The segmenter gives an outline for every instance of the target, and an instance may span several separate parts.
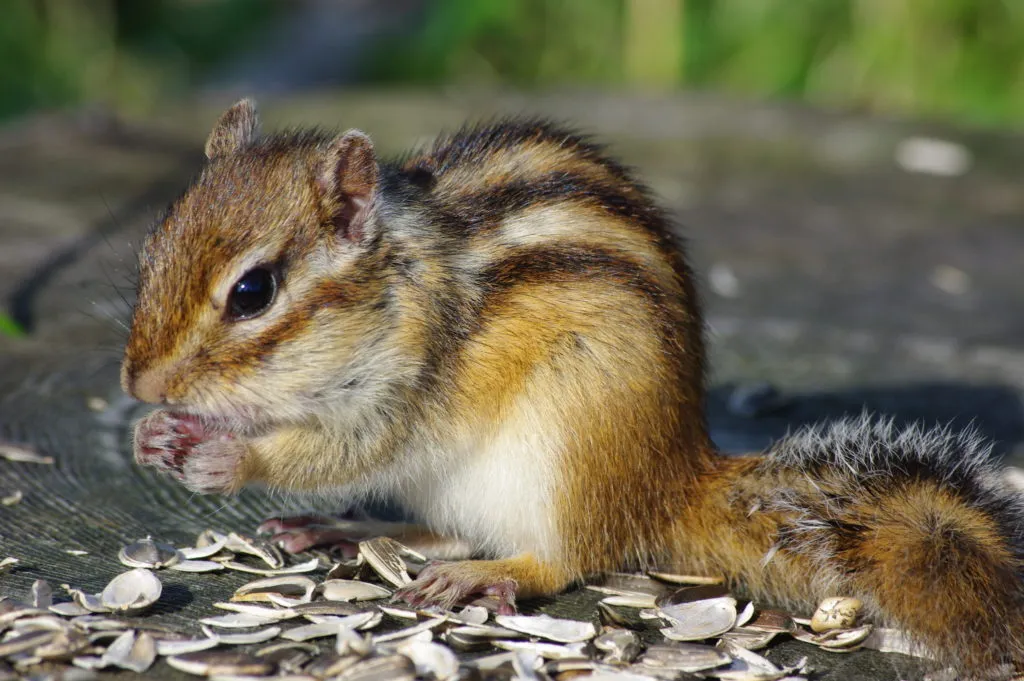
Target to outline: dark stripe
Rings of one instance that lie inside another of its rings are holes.
[[[571,132],[543,119],[505,119],[481,125],[466,127],[449,137],[440,139],[426,156],[430,160],[429,166],[437,176],[452,170],[462,171],[468,165],[486,163],[494,152],[516,148],[527,144],[553,146],[557,148],[571,150],[578,156],[592,161],[606,168],[618,177],[626,178],[628,174],[622,166],[604,156],[602,148],[579,134]],[[419,159],[413,159],[405,164],[405,168],[410,169],[417,166]]]
[[[458,198],[445,206],[436,208],[440,218],[468,233],[480,233],[497,228],[509,216],[535,206],[574,202],[595,206],[609,215],[643,227],[646,231],[660,237],[666,233],[665,217],[647,198],[638,187],[614,185],[567,171],[555,171],[533,178],[525,178],[481,190]]]
[[[366,303],[374,304],[373,300],[378,289],[365,278],[347,281],[335,280],[322,281],[311,291],[294,308],[290,310],[273,325],[254,338],[243,340],[237,350],[229,354],[229,359],[223,361],[226,367],[253,366],[262,362],[280,345],[293,340],[308,332],[312,320],[321,311],[340,306],[350,307]]]
[[[549,245],[522,249],[482,271],[479,276],[481,286],[488,297],[499,295],[508,290],[526,284],[562,283],[595,279],[610,281],[633,289],[643,294],[655,305],[659,305],[664,297],[664,292],[661,286],[649,276],[641,265],[601,248],[564,245]]]

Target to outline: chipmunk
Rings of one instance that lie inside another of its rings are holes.
[[[432,563],[398,595],[414,604],[449,605],[477,594],[492,594],[511,612],[517,599],[556,593],[588,576],[612,570],[654,567],[723,576],[757,600],[809,608],[828,595],[856,595],[876,619],[903,627],[944,661],[972,671],[1024,658],[1024,503],[1000,482],[985,445],[970,434],[895,427],[885,420],[856,419],[805,429],[756,456],[723,456],[711,442],[705,416],[705,351],[701,310],[692,273],[661,209],[627,170],[586,139],[539,120],[508,120],[464,129],[401,161],[380,161],[368,136],[355,130],[336,135],[313,130],[260,136],[254,104],[244,99],[224,113],[205,144],[208,165],[149,234],[141,251],[138,294],[120,378],[125,392],[161,407],[138,422],[133,443],[137,461],[165,470],[198,493],[231,493],[250,483],[332,499],[396,498],[424,527],[405,530],[401,540],[445,547],[444,536],[460,539],[472,559]],[[284,521],[269,523],[290,550],[344,538]]]

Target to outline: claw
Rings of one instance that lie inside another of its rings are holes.
[[[322,547],[339,554],[344,558],[354,558],[358,553],[357,539],[353,538],[351,532],[333,527],[335,521],[329,517],[313,515],[301,515],[289,517],[273,518],[264,521],[257,529],[258,533],[272,535],[269,541],[288,553],[300,553],[315,547]]]
[[[418,578],[408,585],[396,591],[395,598],[403,600],[416,607],[435,605],[448,609],[459,603],[480,595],[492,596],[498,600],[498,614],[516,614],[515,596],[517,588],[516,580],[505,578],[496,579],[485,570],[481,570],[473,561],[450,563],[431,563],[420,574]]]

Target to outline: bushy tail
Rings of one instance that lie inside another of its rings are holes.
[[[726,572],[762,599],[810,605],[827,595],[853,595],[862,599],[875,619],[905,629],[940,660],[966,670],[984,671],[1004,662],[1024,663],[1024,497],[1003,482],[998,468],[991,462],[990,449],[974,433],[912,427],[897,430],[889,421],[863,417],[806,429],[780,441],[762,458],[724,461],[713,492],[696,508],[704,518],[716,509],[733,527],[713,540],[710,528],[682,527],[682,531],[707,537],[702,563]]]

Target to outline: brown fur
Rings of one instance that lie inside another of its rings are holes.
[[[487,559],[435,566],[404,593],[412,601],[449,603],[480,590],[508,599],[554,593],[581,577],[607,570],[655,566],[721,574],[757,597],[809,608],[819,597],[845,592],[866,598],[878,618],[898,622],[957,664],[977,670],[1019,653],[1021,636],[994,619],[1020,600],[1019,534],[985,501],[971,501],[975,483],[909,476],[899,467],[884,469],[878,494],[834,473],[840,462],[815,467],[829,447],[814,439],[805,456],[726,459],[713,451],[704,419],[704,341],[694,280],[664,216],[630,174],[588,141],[539,121],[510,121],[462,131],[397,164],[377,164],[369,138],[355,131],[339,136],[308,132],[257,139],[255,112],[243,102],[224,115],[206,146],[212,162],[154,230],[142,250],[139,297],[122,371],[125,390],[169,408],[141,424],[135,450],[140,461],[162,467],[200,491],[233,491],[250,482],[325,494],[340,488],[403,493],[428,522],[473,543]],[[264,313],[241,322],[226,317],[233,282],[256,266],[272,267],[281,279],[276,300]],[[175,442],[174,429],[184,413],[200,419],[194,450]],[[482,528],[458,507],[459,495],[495,520]],[[443,486],[467,470],[510,480],[470,479],[454,490]],[[474,488],[491,486],[512,498],[477,499]],[[539,523],[532,546],[517,518]],[[983,641],[951,633],[965,627],[987,634]],[[509,447],[504,469],[493,459]],[[833,498],[847,499],[839,513]]]

